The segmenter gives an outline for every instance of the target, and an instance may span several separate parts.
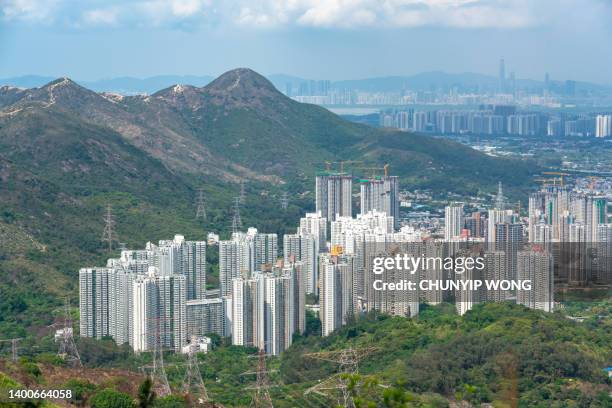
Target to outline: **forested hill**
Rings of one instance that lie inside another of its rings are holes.
[[[151,95],[125,96],[93,92],[63,77],[37,89],[0,88],[0,290],[0,330],[8,336],[31,336],[53,323],[55,316],[50,312],[58,308],[67,294],[76,306],[77,271],[82,266],[100,264],[110,255],[101,240],[105,207],[111,204],[115,223],[115,249],[121,241],[129,247],[142,247],[146,242],[169,238],[179,232],[191,239],[202,239],[207,231],[227,232],[231,225],[231,202],[240,189],[239,182],[246,181],[248,200],[241,210],[245,225],[280,234],[294,228],[303,212],[313,208],[313,175],[325,165],[325,161],[358,160],[367,168],[389,162],[392,174],[400,175],[403,188],[429,188],[435,191],[475,192],[481,190],[493,192],[501,179],[509,189],[528,186],[533,169],[529,163],[490,157],[453,142],[414,134],[386,131],[348,122],[318,106],[298,103],[279,93],[269,81],[250,69],[237,69],[224,74],[206,86],[175,85]],[[204,222],[194,222],[194,203],[200,187],[205,193],[208,219]],[[292,199],[288,211],[278,211],[280,197],[287,191]]]

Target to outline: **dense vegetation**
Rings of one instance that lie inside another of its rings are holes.
[[[307,389],[337,372],[339,366],[305,357],[304,353],[349,348],[358,349],[373,346],[377,350],[359,363],[359,374],[347,377],[351,394],[358,407],[382,406],[387,407],[446,407],[455,402],[462,403],[466,406],[490,403],[496,406],[545,407],[606,407],[612,404],[609,394],[612,388],[604,368],[609,365],[612,354],[612,324],[609,318],[594,315],[581,324],[560,313],[546,314],[512,304],[481,304],[462,317],[455,315],[452,305],[443,304],[435,307],[425,306],[416,320],[369,313],[328,337],[324,338],[311,334],[296,337],[293,346],[278,358],[268,358],[267,364],[272,385],[270,392],[276,407],[327,407],[337,404],[339,393],[303,395]],[[200,357],[200,368],[210,396],[226,406],[246,406],[250,403],[255,376],[243,374],[256,369],[256,349],[225,345],[222,339],[216,339],[216,351]],[[117,368],[133,370],[151,360],[149,355],[134,356],[127,348],[118,348],[109,340],[100,341],[81,339],[79,345],[87,367]],[[128,393],[135,400],[139,391],[122,389],[119,382],[76,382],[72,379],[68,385],[82,398],[123,398],[115,393]],[[171,386],[178,391],[184,374],[184,357],[168,354],[165,359]],[[4,368],[9,373],[29,371],[27,378],[36,380],[34,367],[62,363],[39,355],[21,362],[21,368]],[[180,396],[172,398],[172,403],[184,406]],[[309,324],[314,327],[314,315],[309,315]],[[158,400],[158,404],[169,404],[167,398]]]

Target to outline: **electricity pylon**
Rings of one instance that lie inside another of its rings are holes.
[[[495,201],[495,205],[496,209],[501,210],[505,210],[506,204],[506,198],[503,194],[502,181],[498,182],[498,190]]]
[[[287,192],[283,192],[283,194],[280,200],[281,206],[282,209],[285,210],[288,208],[289,201],[288,194]]]
[[[199,219],[205,220],[206,218],[205,202],[204,197],[204,192],[203,188],[198,190],[198,195],[196,199],[196,217],[195,215],[196,220]]]
[[[59,340],[59,347],[58,356],[68,363],[70,365],[76,367],[82,367],[79,353],[74,340],[73,329],[68,298],[66,298],[64,308],[64,326],[61,331],[61,336]]]
[[[246,201],[246,196],[245,183],[246,182],[242,181],[240,183],[240,196],[239,194],[240,203],[244,204]]]
[[[24,338],[11,338],[13,339],[0,340],[0,342],[10,342],[11,344],[11,358],[13,362],[17,362],[18,352],[18,342]]]
[[[182,386],[183,392],[189,400],[191,406],[195,406],[209,404],[210,402],[199,368],[196,350],[196,338],[192,336],[191,343],[189,346],[187,367]]]
[[[155,340],[153,357],[152,372],[153,387],[155,390],[157,395],[162,397],[171,394],[171,391],[165,370],[163,356],[163,347],[161,341],[159,318],[155,318]]]
[[[101,239],[102,242],[107,242],[108,246],[109,252],[112,252],[112,245],[115,238],[113,229],[115,223],[114,218],[112,214],[112,209],[110,204],[107,204],[106,211],[105,215],[103,219],[105,224],[103,232]]]
[[[240,231],[243,227],[240,212],[240,197],[235,197],[234,200],[233,209],[232,230],[233,233]]]
[[[258,359],[257,370],[243,373],[242,375],[256,375],[256,385],[250,388],[255,390],[250,407],[259,408],[273,408],[273,405],[269,391],[270,385],[268,377],[268,373],[273,372],[266,369],[265,353],[264,349],[260,349],[257,356]]]
[[[339,403],[344,407],[351,408],[355,407],[353,399],[348,388],[349,377],[358,373],[358,362],[376,351],[377,347],[366,347],[357,349],[351,348],[333,351],[319,352],[303,354],[306,357],[335,363],[339,365],[339,372],[314,386],[306,390],[304,394],[315,393],[326,396],[329,391],[340,390],[342,399]]]

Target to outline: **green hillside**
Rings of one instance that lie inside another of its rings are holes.
[[[392,173],[401,176],[403,188],[429,187],[437,191],[475,192],[481,189],[493,191],[499,179],[510,189],[521,189],[529,184],[530,163],[492,158],[453,142],[418,135],[383,131],[345,121],[321,107],[296,102],[279,93],[268,80],[249,69],[238,69],[224,74],[206,87],[174,86],[150,96],[125,97],[94,93],[63,77],[43,87],[27,90],[3,88],[0,115],[0,225],[4,233],[0,234],[0,330],[6,336],[30,336],[41,330],[47,335],[56,316],[50,312],[62,305],[62,295],[69,295],[76,306],[77,271],[81,266],[102,264],[109,254],[101,239],[105,206],[111,204],[115,220],[116,240],[134,248],[181,232],[191,239],[202,239],[207,231],[227,233],[231,225],[231,204],[239,189],[239,181],[246,181],[248,199],[242,210],[244,224],[280,234],[293,229],[302,213],[313,208],[314,173],[323,168],[325,161],[358,160],[365,166],[378,166],[388,161]],[[204,188],[208,217],[206,222],[194,222],[194,203],[198,188]],[[292,198],[288,211],[278,211],[279,200],[285,190]]]
[[[310,332],[304,337],[297,337],[293,345],[279,357],[266,358],[271,394],[275,407],[336,407],[340,394],[334,391],[305,394],[306,390],[339,372],[339,365],[307,358],[306,353],[352,348],[358,351],[372,346],[374,351],[359,362],[358,374],[345,377],[350,383],[349,391],[357,407],[455,407],[459,406],[526,407],[608,407],[611,403],[612,384],[603,369],[609,365],[612,348],[611,307],[609,303],[593,317],[582,323],[576,322],[559,313],[543,313],[512,304],[480,304],[462,317],[456,315],[452,305],[424,306],[417,319],[371,314],[360,318],[325,338],[317,336],[313,318],[309,317]],[[79,339],[79,348],[87,369],[80,374],[82,380],[70,382],[69,386],[87,390],[83,403],[110,388],[137,397],[135,389],[143,379],[136,374],[138,367],[151,362],[148,354],[135,355],[107,340]],[[199,356],[200,368],[210,398],[227,407],[247,407],[251,402],[255,375],[244,374],[257,369],[256,349],[220,344],[216,338],[217,346],[214,352]],[[57,368],[58,361],[44,354],[5,366],[5,372],[13,376],[59,386],[74,372]],[[174,407],[187,407],[179,392],[183,378],[185,357],[167,354],[164,359],[171,387],[175,390]],[[34,378],[27,373],[37,370],[43,374]],[[129,386],[124,380],[131,375]]]

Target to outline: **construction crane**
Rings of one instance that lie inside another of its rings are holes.
[[[557,186],[557,182],[560,180],[557,178],[538,178],[533,181],[540,182],[541,182],[543,188],[551,185],[556,186]]]
[[[329,161],[325,161],[326,172],[327,171],[331,171],[333,165],[340,165],[339,168],[340,172],[344,174],[344,171],[345,165],[350,164],[360,164],[364,162],[360,161],[348,160],[345,160],[341,161],[334,161],[336,162]]]
[[[560,182],[560,186],[563,187],[564,185],[564,177],[570,176],[570,174],[562,172],[544,172],[541,174],[548,175],[558,176],[557,178]]]
[[[386,178],[389,174],[389,164],[385,163],[383,167],[358,167],[359,170],[370,171],[371,171],[372,176],[370,177],[374,178],[375,177],[377,172],[382,173]]]

